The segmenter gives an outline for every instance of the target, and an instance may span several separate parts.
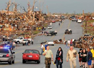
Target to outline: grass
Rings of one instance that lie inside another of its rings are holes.
[[[89,23],[94,22],[94,20],[90,20],[86,22],[91,22]]]
[[[46,27],[49,25],[45,23],[43,26]]]
[[[34,35],[40,33],[40,31],[33,31],[33,33]]]

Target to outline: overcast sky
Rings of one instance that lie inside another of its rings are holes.
[[[38,7],[43,8],[43,12],[47,12],[47,10],[46,6],[48,6],[48,8],[49,12],[54,13],[75,13],[73,12],[78,13],[82,13],[83,9],[86,13],[90,12],[94,12],[94,0],[37,0],[36,7],[40,8]],[[30,1],[31,7],[33,3],[33,0],[12,0],[12,3],[14,1],[21,5],[22,6],[24,6],[27,10],[27,5],[28,1]],[[0,10],[5,9],[6,5],[6,3],[10,0],[0,0]],[[38,9],[34,8],[36,9],[34,10],[40,10]]]

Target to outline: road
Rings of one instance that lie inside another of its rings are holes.
[[[77,39],[82,36],[82,31],[81,24],[79,24],[75,22],[73,22],[69,20],[63,20],[63,21],[59,27],[58,22],[53,24],[53,26],[52,24],[53,30],[57,30],[58,32],[59,33],[55,36],[38,36],[34,38],[34,45],[26,46],[21,46],[19,47],[15,50],[16,54],[15,53],[16,57],[15,60],[15,64],[11,65],[9,65],[6,63],[0,63],[0,68],[45,68],[44,61],[44,56],[41,56],[41,63],[39,64],[33,63],[29,62],[31,63],[22,64],[22,53],[23,53],[25,49],[38,49],[40,52],[40,43],[43,41],[50,40],[54,40],[61,39],[65,36],[66,40],[74,38],[75,39]],[[63,59],[64,59],[63,64],[63,68],[71,68],[69,66],[69,62],[66,62],[66,56],[67,50],[70,48],[68,48],[64,45],[59,44],[55,44],[55,46],[50,46],[50,48],[53,52],[54,57],[55,59],[56,52],[58,48],[58,47],[62,47],[64,53],[63,56],[64,56]],[[66,35],[64,33],[67,28],[68,28],[72,29],[73,33],[72,35]],[[52,68],[56,68],[56,67],[52,62],[51,67]],[[78,58],[77,61],[77,68],[79,68]],[[79,50],[77,49],[76,49],[77,51]]]

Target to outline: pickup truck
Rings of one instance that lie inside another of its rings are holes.
[[[14,42],[18,44],[21,43],[23,44],[23,41],[28,40],[28,43],[32,42],[31,43],[34,41],[30,38],[26,39],[24,37],[20,37],[18,38],[13,40]]]
[[[19,38],[13,40],[14,42],[18,44],[19,43],[23,43],[21,42],[25,39],[23,37],[19,37]]]

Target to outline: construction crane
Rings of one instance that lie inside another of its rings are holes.
[[[6,9],[8,12],[11,5],[11,0],[9,0],[8,4],[7,2],[7,7]]]

